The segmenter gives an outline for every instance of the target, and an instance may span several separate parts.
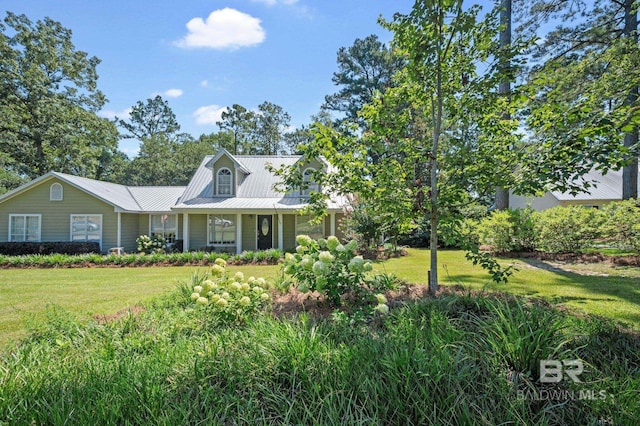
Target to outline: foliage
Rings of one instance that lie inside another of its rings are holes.
[[[602,214],[606,219],[603,229],[603,234],[608,238],[612,239],[613,243],[622,248],[630,248],[640,254],[640,198],[634,200],[632,199],[620,202],[611,203],[603,207]]]
[[[166,250],[166,240],[160,235],[149,236],[147,235],[140,235],[136,240],[136,244],[138,252],[143,254],[160,253],[164,253]]]
[[[52,170],[93,178],[107,174],[108,164],[117,151],[117,130],[111,121],[96,115],[106,102],[105,96],[97,88],[97,66],[101,60],[77,49],[73,44],[71,31],[50,18],[33,22],[25,16],[8,12],[0,24],[0,150],[2,154],[0,162],[4,166],[0,188],[12,189],[24,178],[33,179]]]
[[[538,214],[530,208],[525,209],[511,209],[493,212],[479,223],[477,230],[481,244],[490,246],[492,251],[498,253],[529,251],[535,250],[537,229],[536,228]]]
[[[518,269],[511,265],[504,267],[488,252],[480,251],[477,246],[473,246],[465,252],[465,258],[473,263],[473,265],[479,265],[490,274],[492,281],[497,284],[507,283],[510,276]]]
[[[267,282],[262,278],[249,277],[245,279],[243,272],[236,272],[232,278],[226,270],[226,261],[219,258],[212,267],[209,275],[205,274],[192,274],[190,286],[192,292],[190,298],[197,306],[205,309],[215,325],[221,325],[242,324],[246,322],[264,308],[270,300]]]
[[[554,253],[574,253],[592,245],[595,239],[600,238],[603,218],[599,210],[580,206],[574,206],[562,207],[558,206],[539,213],[537,229],[538,234],[537,241],[537,248],[542,251]]]
[[[316,241],[305,235],[298,235],[296,239],[298,245],[294,254],[286,254],[283,266],[285,274],[291,275],[296,284],[298,290],[305,293],[316,291],[327,296],[327,300],[334,306],[338,306],[343,302],[342,297],[348,294],[353,297],[355,304],[361,304],[372,300],[375,292],[387,289],[371,286],[382,281],[373,281],[366,278],[366,273],[373,270],[373,264],[356,255],[357,243],[354,239],[345,246],[334,236]]]
[[[0,255],[12,256],[33,255],[31,254],[46,255],[56,253],[70,255],[92,253],[96,253],[100,251],[99,243],[95,242],[0,242]]]
[[[116,118],[117,124],[125,129],[126,133],[121,134],[121,138],[125,139],[134,138],[141,141],[152,138],[162,136],[171,139],[176,135],[180,128],[175,115],[167,102],[160,95],[156,95],[153,99],[148,98],[145,103],[139,101],[132,107],[127,120]]]
[[[596,424],[603,418],[614,424],[633,424],[640,413],[639,387],[640,344],[637,338],[608,322],[589,317],[576,318],[523,299],[510,300],[497,296],[448,295],[400,307],[378,321],[355,325],[338,321],[314,321],[304,314],[290,318],[275,318],[261,314],[240,328],[213,324],[208,310],[183,305],[181,293],[173,293],[145,306],[143,312],[129,312],[105,321],[82,321],[58,309],[50,309],[47,320],[34,323],[33,334],[0,358],[0,416],[8,424],[185,424],[266,423],[283,424],[435,424],[505,424],[515,422],[534,425],[553,424],[579,425]],[[558,382],[555,391],[606,391],[605,400],[534,398],[549,389],[529,375],[533,357],[562,353],[562,360],[583,359],[590,365],[581,377],[585,383]],[[532,397],[521,397],[520,391],[528,391]],[[553,330],[546,330],[546,320],[551,321]]]

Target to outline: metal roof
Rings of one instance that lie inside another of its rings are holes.
[[[170,186],[150,186],[148,187],[128,187],[128,189],[140,207],[141,211],[148,212],[168,212],[176,204],[183,193],[186,187],[182,186],[168,187]]]
[[[573,195],[568,192],[552,191],[551,194],[560,201],[581,201],[604,200],[622,200],[622,170],[610,170],[607,174],[603,175],[600,171],[593,169],[588,173],[575,181],[579,184],[589,182],[591,186],[587,191]],[[639,173],[638,184],[640,188],[640,175]]]
[[[106,182],[96,180],[57,172],[51,172],[51,175],[63,180],[79,189],[89,193],[105,202],[125,211],[132,211],[136,212],[141,210],[140,206],[132,195],[127,186]]]

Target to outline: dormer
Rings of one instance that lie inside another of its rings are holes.
[[[207,163],[206,167],[212,170],[212,197],[235,197],[237,193],[238,187],[242,182],[245,176],[250,174],[250,171],[236,158],[225,149],[220,149],[216,155]]]

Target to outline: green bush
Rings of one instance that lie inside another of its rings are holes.
[[[136,244],[138,252],[145,254],[158,253],[164,253],[166,250],[166,243],[165,239],[161,236],[157,235],[150,237],[147,235],[140,235],[136,240]]]
[[[498,211],[491,212],[491,215],[481,220],[477,227],[478,238],[480,243],[491,247],[492,251],[499,253],[527,251],[531,251],[535,249],[536,234],[536,226],[538,213],[529,208],[525,209],[521,209]]]
[[[212,266],[210,275],[204,274],[193,274],[190,299],[198,306],[208,310],[216,324],[228,325],[241,323],[245,322],[266,306],[270,299],[267,282],[262,278],[249,277],[245,278],[243,272],[237,272],[232,278],[226,271],[226,261],[219,257]]]
[[[376,300],[378,301],[378,310],[382,312],[389,311],[383,295],[373,295],[380,289],[374,284],[387,281],[368,280],[366,274],[374,269],[372,263],[361,256],[356,255],[357,242],[353,240],[344,246],[335,236],[316,241],[305,235],[298,235],[296,239],[298,245],[294,254],[286,254],[283,266],[285,274],[290,275],[298,285],[298,291],[309,292],[317,291],[327,296],[329,303],[336,307],[341,304],[343,294],[353,294],[356,304]]]
[[[574,253],[592,245],[596,239],[602,235],[603,215],[601,210],[579,206],[562,207],[558,206],[544,211],[539,214],[537,228],[538,232],[537,241],[537,248],[542,251],[553,253]]]
[[[623,249],[630,249],[640,254],[640,199],[634,199],[609,204],[603,207],[603,214],[606,219],[603,228],[603,236],[611,240],[614,244]]]

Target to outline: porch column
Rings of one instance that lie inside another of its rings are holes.
[[[277,217],[278,223],[278,248],[283,251],[283,214],[279,213],[278,213]]]
[[[238,213],[236,215],[236,253],[239,254],[242,252],[242,214]]]
[[[330,213],[330,234],[331,236],[335,236],[336,234],[336,214],[334,213]]]
[[[122,227],[121,216],[121,212],[118,212],[117,215],[117,241],[116,246],[118,247],[122,247],[121,240],[121,233]]]
[[[183,252],[188,252],[189,248],[189,214],[184,212],[183,217]]]

